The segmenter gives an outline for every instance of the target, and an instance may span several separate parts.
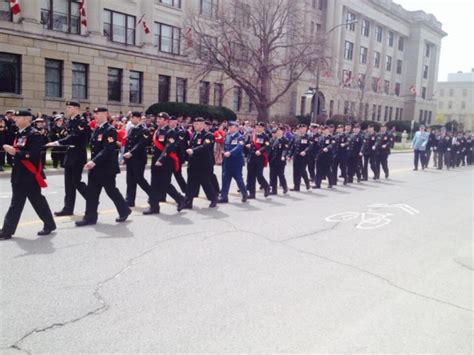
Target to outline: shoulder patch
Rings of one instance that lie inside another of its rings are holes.
[[[107,139],[109,143],[113,143],[115,141],[113,137],[109,136]]]

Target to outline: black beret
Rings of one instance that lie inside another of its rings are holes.
[[[159,112],[161,113],[158,113],[157,117],[163,118],[167,120],[169,120],[170,117],[169,117],[168,113],[164,112]]]
[[[80,103],[76,101],[66,101],[66,106],[69,106],[80,107]]]
[[[108,112],[108,109],[105,107],[98,107],[94,108],[93,112],[95,113],[102,112]]]
[[[140,118],[142,117],[142,113],[138,111],[134,111],[131,113],[132,117],[140,117]]]
[[[194,119],[194,122],[205,122],[204,118],[200,117],[198,117]]]
[[[21,109],[13,112],[13,115],[17,117],[33,117],[33,116],[32,112],[25,109]]]

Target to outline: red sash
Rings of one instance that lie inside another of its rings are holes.
[[[268,152],[263,152],[262,154],[264,161],[264,167],[267,167],[269,160]],[[253,138],[253,144],[257,150],[260,150],[262,146],[261,144],[256,142],[256,136],[254,133]]]
[[[23,165],[30,173],[34,174],[36,181],[40,188],[45,188],[48,186],[46,181],[41,174],[42,170],[42,163],[40,160],[38,171],[31,161],[27,160],[23,159],[25,160],[20,160],[20,161]],[[15,138],[13,145],[17,151],[21,150],[16,146],[17,139]]]
[[[181,168],[181,166],[179,158],[176,152],[171,152],[170,154],[169,152],[169,157],[173,160],[174,164],[174,170],[175,172],[179,172]],[[153,142],[156,148],[163,152],[165,150],[165,146],[159,141],[156,134],[155,134],[153,138]]]

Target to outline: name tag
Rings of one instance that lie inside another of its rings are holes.
[[[200,145],[201,145],[201,141],[203,141],[201,139],[197,139],[197,144]]]
[[[232,140],[231,143],[231,145],[235,145],[238,144],[238,140]]]
[[[163,141],[165,140],[165,135],[159,135],[159,136],[158,140],[162,142]]]
[[[307,142],[307,139],[302,139],[301,142],[303,144],[307,144],[308,140]]]
[[[375,139],[375,137],[372,137],[371,140],[374,141]]]
[[[16,145],[18,147],[24,147],[26,145],[27,139],[26,137],[21,137],[17,140]]]
[[[97,137],[97,141],[102,141],[103,135],[101,134],[100,133]]]
[[[325,144],[329,144],[331,142],[329,140],[325,140]]]
[[[256,141],[256,143],[261,144],[265,143],[263,142],[265,141],[261,138],[258,138]]]
[[[387,137],[384,137],[384,140],[387,140]]]

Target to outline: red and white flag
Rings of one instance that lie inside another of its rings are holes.
[[[21,12],[21,8],[19,2],[19,0],[10,0],[10,5],[11,11],[13,15],[19,15]]]
[[[417,92],[416,91],[416,86],[414,85],[413,84],[410,88],[410,93],[414,96],[416,96]]]
[[[193,47],[193,41],[192,34],[193,32],[191,27],[187,27],[184,33],[184,37],[186,41],[187,47],[189,48]]]
[[[137,25],[142,24],[143,28],[145,34],[149,34],[150,32],[150,30],[145,20],[144,19],[145,14],[144,13],[138,22]]]
[[[81,0],[79,7],[80,19],[81,26],[87,28],[87,17],[85,4],[85,0]]]

